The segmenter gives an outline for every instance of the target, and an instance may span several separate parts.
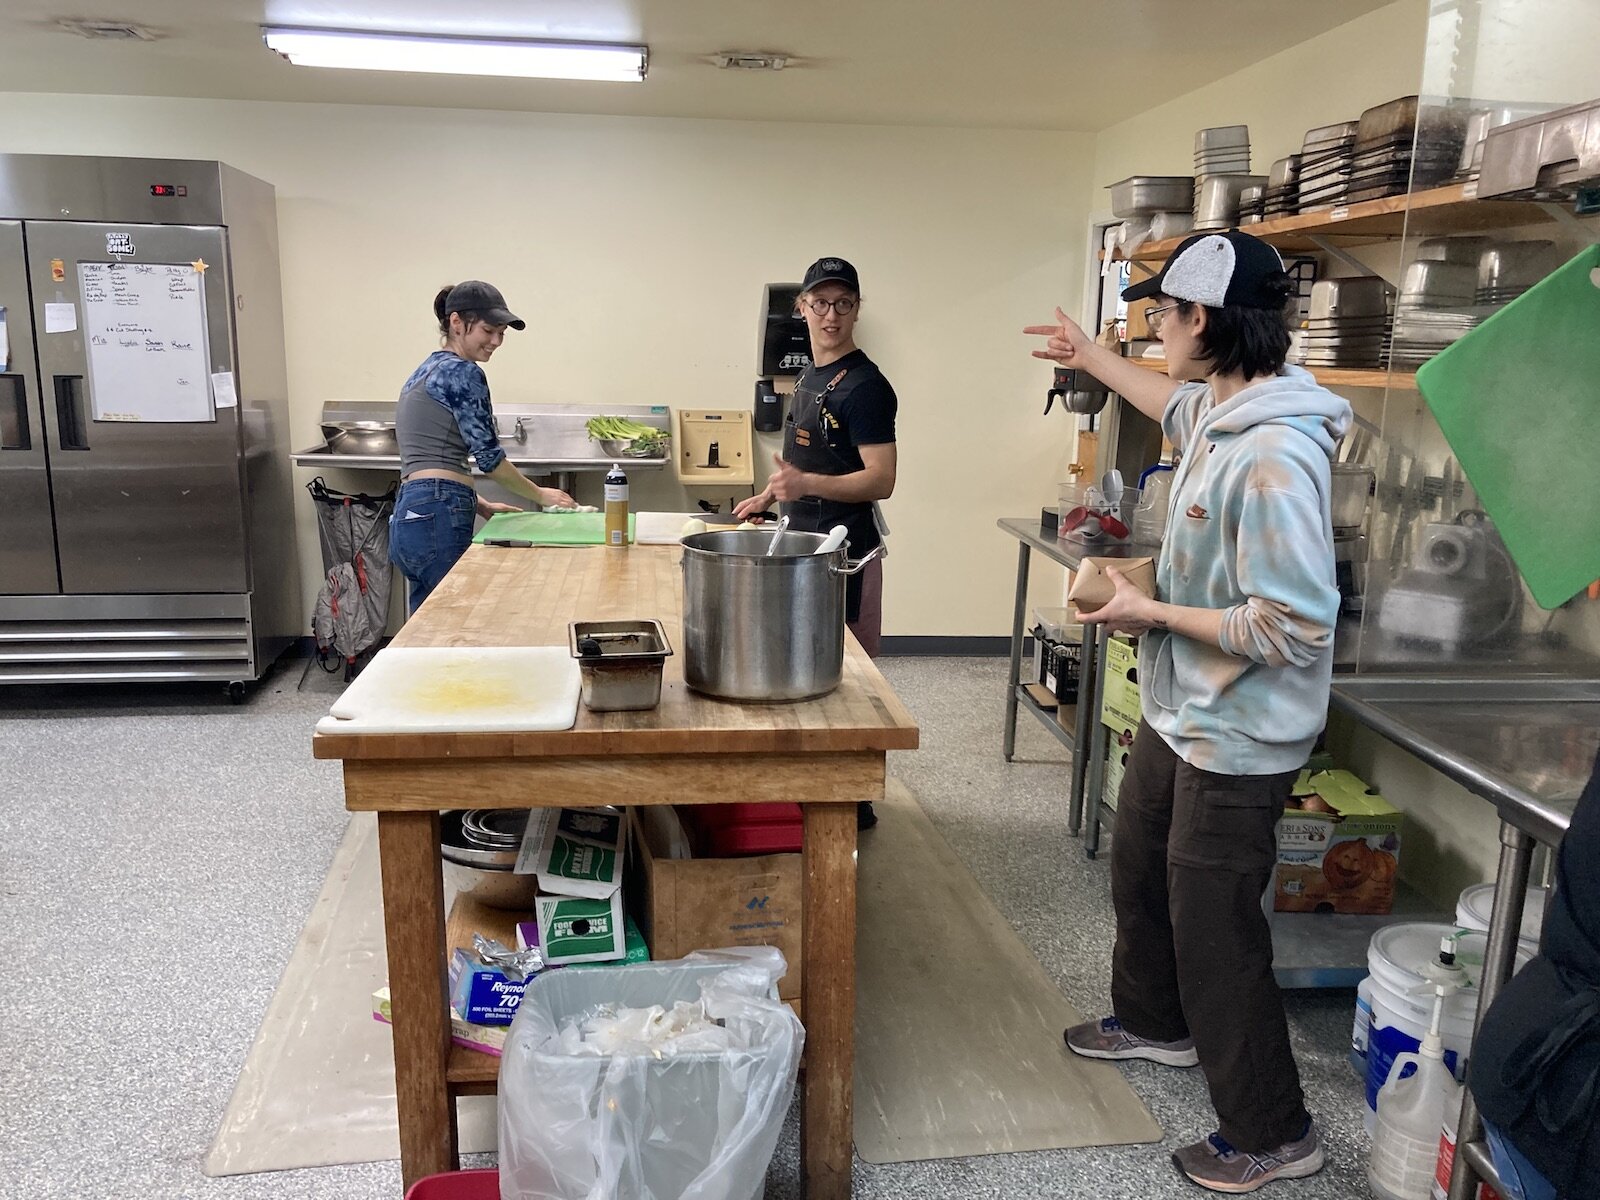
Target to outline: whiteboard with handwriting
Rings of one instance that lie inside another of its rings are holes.
[[[78,266],[91,414],[96,421],[207,422],[215,419],[210,390],[209,341],[205,307],[204,276],[189,263],[165,264],[113,262],[80,262]]]

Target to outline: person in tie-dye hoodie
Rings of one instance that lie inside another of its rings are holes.
[[[1347,403],[1286,362],[1291,282],[1275,249],[1245,233],[1200,234],[1183,241],[1158,274],[1126,290],[1126,300],[1156,299],[1147,319],[1166,350],[1166,379],[1103,349],[1058,309],[1056,324],[1027,329],[1050,339],[1037,356],[1085,368],[1155,420],[1179,453],[1154,597],[1146,597],[1113,570],[1114,599],[1083,619],[1142,636],[1138,672],[1143,713],[1118,799],[1111,872],[1117,927],[1112,986],[1113,1015],[1065,1030],[1068,1048],[1089,1058],[1146,1060],[1204,1070],[1219,1130],[1172,1155],[1178,1170],[1201,1187],[1235,1194],[1321,1170],[1324,1153],[1304,1101],[1273,969],[1271,938],[1261,901],[1276,859],[1275,828],[1295,779],[1326,721],[1337,605],[1330,511],[1330,463],[1353,417]]]

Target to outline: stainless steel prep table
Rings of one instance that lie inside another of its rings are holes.
[[[1496,889],[1479,992],[1479,1020],[1511,974],[1534,845],[1559,846],[1600,748],[1600,679],[1548,677],[1434,677],[1367,676],[1334,681],[1332,705],[1397,744],[1496,807],[1501,823]],[[1472,1094],[1464,1090],[1458,1130],[1458,1151],[1449,1191],[1450,1200],[1468,1200],[1480,1178],[1500,1190]]]
[[[1032,713],[1073,755],[1068,817],[1068,832],[1076,837],[1084,825],[1084,805],[1088,802],[1088,818],[1084,836],[1085,854],[1093,860],[1099,847],[1101,797],[1108,733],[1099,716],[1104,692],[1105,648],[1110,636],[1100,624],[1084,625],[1078,699],[1071,732],[1027,693],[1020,674],[1027,619],[1027,593],[1032,551],[1036,551],[1073,572],[1085,557],[1118,558],[1155,557],[1160,546],[1128,543],[1092,547],[1060,538],[1031,518],[1002,518],[996,524],[1019,542],[1019,548],[1004,732],[1004,757],[1007,762],[1013,759],[1018,706]]]

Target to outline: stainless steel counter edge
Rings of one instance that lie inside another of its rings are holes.
[[[290,457],[296,466],[312,468],[334,467],[349,469],[379,469],[398,472],[402,463],[399,456],[376,456],[334,453],[324,445],[296,452]],[[659,469],[668,465],[668,458],[642,458],[628,457],[621,460],[610,458],[560,459],[526,458],[507,453],[507,461],[520,468],[531,468],[541,471],[605,471],[615,462],[644,469]]]
[[[1414,755],[1471,792],[1493,803],[1502,819],[1545,845],[1559,845],[1571,818],[1502,776],[1491,773],[1478,764],[1429,739],[1373,702],[1346,693],[1337,678],[1333,683],[1330,704]],[[1418,677],[1396,681],[1403,684],[1420,682]],[[1358,686],[1369,686],[1369,680],[1351,681]],[[1451,681],[1459,685],[1467,681]]]
[[[1059,538],[1042,527],[1036,518],[1002,518],[997,521],[997,527],[1055,562],[1072,570],[1076,570],[1084,558],[1127,558],[1156,557],[1161,550],[1158,544],[1125,543],[1089,544]]]

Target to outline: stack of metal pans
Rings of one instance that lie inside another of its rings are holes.
[[[1249,127],[1242,125],[1203,128],[1196,132],[1194,144],[1195,175],[1193,205],[1196,230],[1213,230],[1230,228],[1238,223],[1238,191],[1247,184],[1238,181],[1248,177],[1250,168]],[[1223,177],[1231,182],[1223,184],[1209,182]]]
[[[1305,212],[1331,208],[1346,202],[1349,179],[1353,171],[1354,148],[1359,126],[1359,121],[1349,121],[1316,128],[1307,132],[1301,151],[1297,185],[1296,204],[1298,211]]]
[[[1241,190],[1239,198],[1239,222],[1240,226],[1260,223],[1264,218],[1264,196],[1266,184],[1246,186]]]
[[[1367,109],[1359,119],[1347,199],[1352,202],[1377,199],[1434,186],[1448,179],[1459,165],[1465,136],[1466,112],[1437,105],[1419,105],[1418,96],[1408,96]]]
[[[1408,264],[1403,275],[1391,335],[1385,349],[1385,361],[1394,368],[1415,368],[1482,321],[1487,312],[1474,304],[1474,288],[1478,271],[1472,264],[1440,259],[1419,259]]]
[[[1269,220],[1281,216],[1292,215],[1298,211],[1298,188],[1301,165],[1301,154],[1295,153],[1275,161],[1268,175],[1268,182],[1263,195],[1263,218]]]
[[[1310,312],[1300,344],[1298,362],[1309,367],[1373,367],[1380,361],[1390,321],[1388,287],[1381,278],[1374,276],[1318,281],[1312,285]]]
[[[1481,251],[1477,263],[1477,274],[1474,300],[1476,304],[1498,306],[1507,303],[1521,295],[1561,265],[1561,257],[1552,241],[1540,240],[1486,245]]]

